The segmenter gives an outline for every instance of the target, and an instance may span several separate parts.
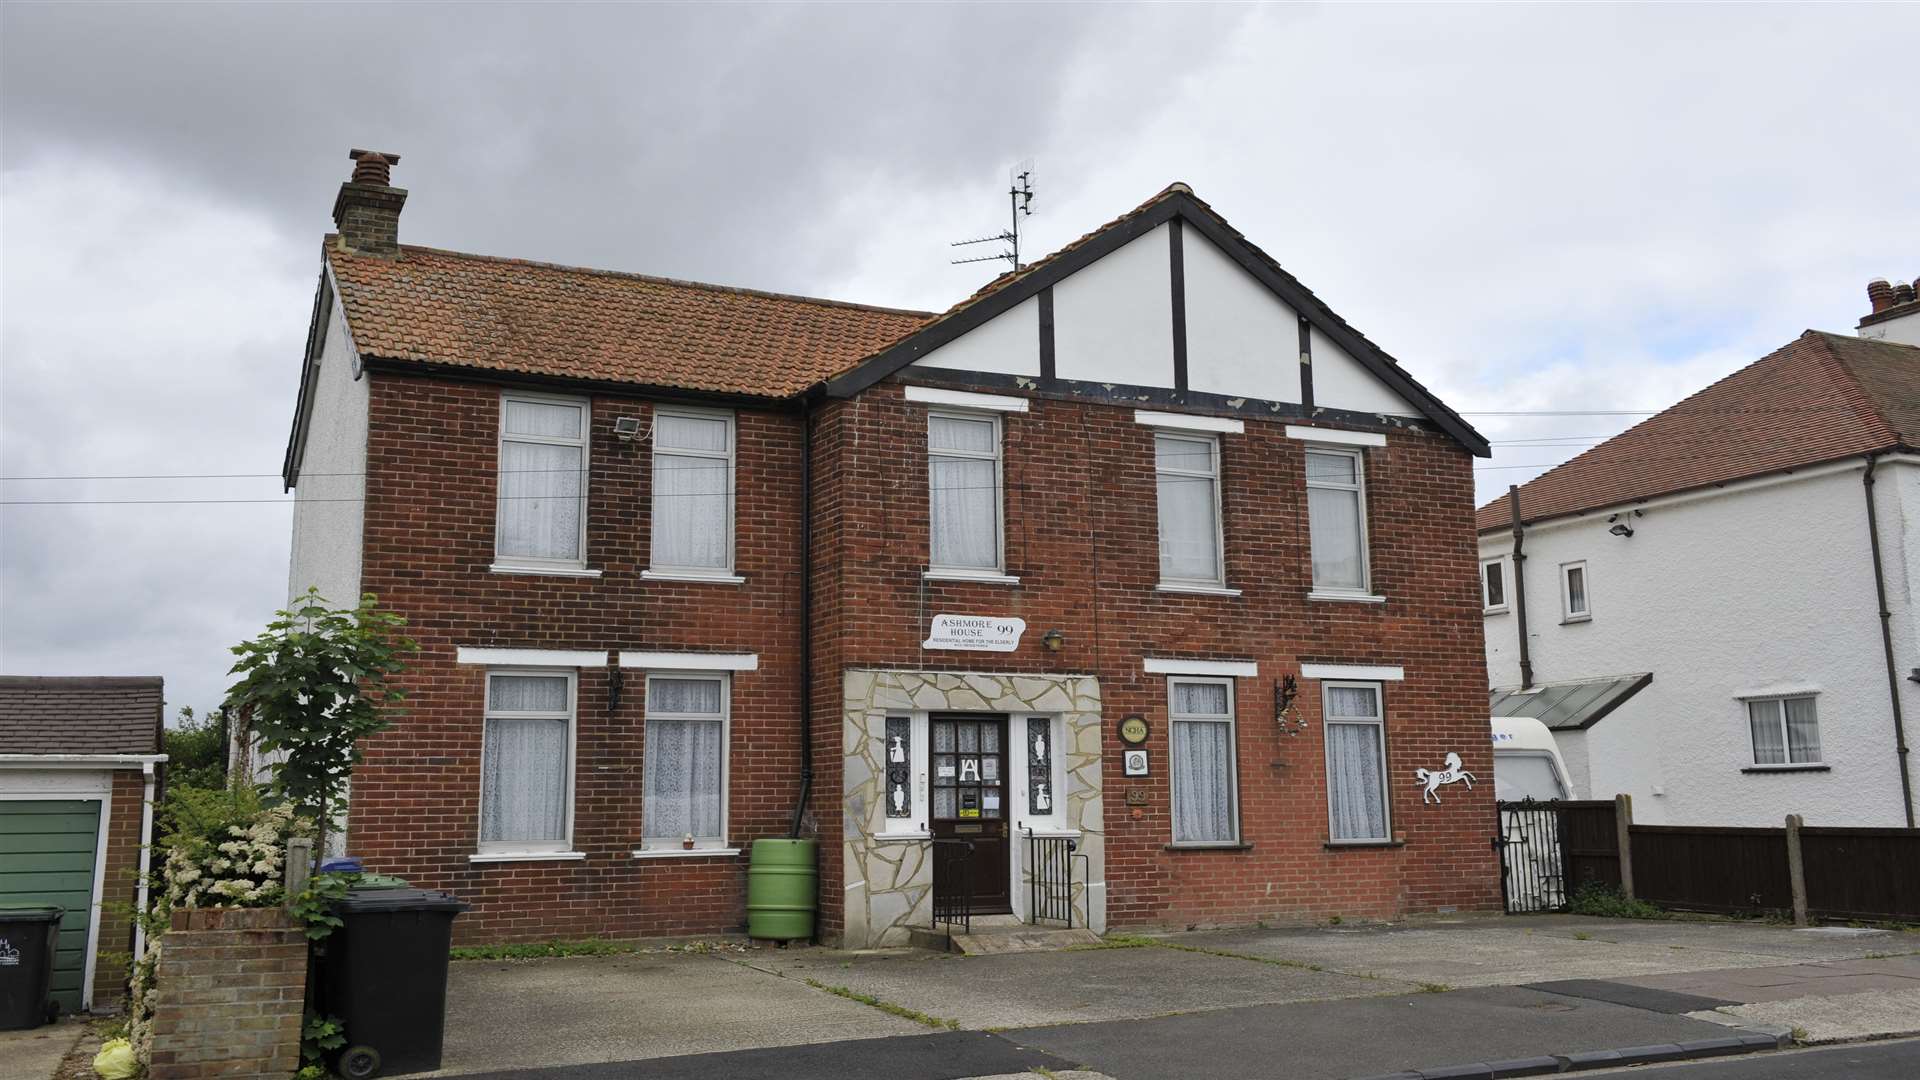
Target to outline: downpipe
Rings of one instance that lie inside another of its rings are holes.
[[[1877,456],[1869,454],[1866,459],[1863,483],[1878,613],[1896,742],[1896,753],[1902,787],[1904,817],[1908,829],[1916,826],[1909,760],[1909,747],[1906,739],[1897,665],[1891,632],[1891,611],[1888,604],[1882,553],[1878,529],[1875,495]]]
[[[801,511],[800,516],[800,565],[799,724],[801,766],[799,792],[792,815],[788,838],[797,839],[800,835],[814,777],[812,737],[812,619],[812,479],[813,405],[810,400],[802,406],[802,450],[800,460]]]

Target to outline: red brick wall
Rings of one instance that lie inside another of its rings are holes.
[[[159,988],[152,1023],[151,1080],[286,1078],[298,1065],[309,947],[304,931],[284,909],[205,908],[172,912],[172,927],[162,939],[156,984]]]
[[[1222,923],[1329,916],[1384,916],[1446,907],[1491,908],[1499,902],[1497,867],[1488,840],[1495,830],[1470,455],[1443,436],[1395,431],[1384,448],[1366,451],[1372,584],[1386,604],[1311,601],[1302,442],[1285,438],[1282,422],[1248,421],[1246,435],[1222,435],[1227,584],[1244,592],[1237,598],[1159,593],[1152,429],[1134,423],[1132,408],[1035,399],[1030,412],[1005,418],[1006,567],[1019,586],[921,581],[927,553],[926,406],[907,404],[898,385],[884,384],[835,407],[820,436],[836,457],[818,581],[830,581],[839,594],[819,607],[816,640],[834,643],[820,655],[816,703],[837,702],[843,666],[1096,673],[1102,684],[1109,735],[1105,760],[1108,904],[1111,925]],[[1165,677],[1143,673],[1146,655],[1256,660],[1259,676],[1237,680],[1238,762],[1243,851],[1170,851]],[[1404,847],[1329,850],[1319,683],[1302,680],[1298,703],[1306,732],[1281,736],[1274,721],[1275,685],[1304,662],[1403,665],[1407,680],[1385,684],[1391,825]],[[931,653],[918,647],[933,614],[1021,616],[1028,634],[1014,654]],[[1150,720],[1152,777],[1123,778],[1111,721],[1136,712]],[[1449,786],[1442,805],[1423,805],[1411,770],[1439,767],[1450,750],[1485,781],[1473,792]],[[1050,627],[1066,633],[1065,649],[1051,654],[1037,640]],[[1145,789],[1146,807],[1125,806],[1128,788]]]
[[[609,673],[598,668],[581,671],[578,694],[574,846],[586,860],[476,864],[485,668],[455,663],[457,647],[757,652],[760,668],[732,676],[729,831],[735,843],[785,833],[798,788],[798,416],[745,410],[737,414],[737,568],[745,585],[648,582],[650,444],[619,442],[610,431],[615,416],[648,416],[643,400],[593,397],[587,563],[604,571],[600,579],[492,574],[499,389],[480,384],[375,374],[372,382],[363,588],[406,616],[422,649],[398,683],[410,695],[396,726],[370,741],[353,783],[348,846],[373,869],[401,874],[419,885],[452,890],[476,908],[455,923],[457,941],[486,941],[697,934],[737,928],[744,922],[744,858],[632,859],[642,835],[643,672],[628,671],[618,710],[608,713]]]
[[[114,771],[106,843],[106,852],[92,999],[95,1008],[110,1007],[125,998],[132,939],[131,911],[137,898],[141,822],[145,788],[143,775],[139,770]]]

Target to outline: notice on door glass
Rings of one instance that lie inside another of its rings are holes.
[[[1016,617],[1007,617],[937,614],[933,619],[928,638],[923,643],[923,648],[941,650],[1011,652],[1016,650],[1026,627],[1024,620]]]

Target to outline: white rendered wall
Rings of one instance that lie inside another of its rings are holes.
[[[1183,238],[1188,370],[1188,386],[1196,391],[1274,401],[1300,402],[1298,314],[1197,230],[1186,230]]]
[[[360,594],[369,401],[367,377],[355,378],[351,346],[343,324],[340,304],[331,304],[314,392],[313,409],[296,489],[288,596],[297,596],[313,585],[336,607],[353,606]]]
[[[1036,297],[1027,299],[1010,310],[943,345],[915,362],[914,366],[1037,377],[1040,373],[1038,338],[1038,301]]]
[[[1420,416],[1420,412],[1381,382],[1369,371],[1315,328],[1311,333],[1314,400],[1315,407],[1400,416]]]
[[[1056,375],[1063,379],[1158,387],[1173,386],[1171,282],[1168,225],[1162,225],[1055,284],[1054,289]]]
[[[1860,337],[1910,345],[1920,346],[1920,312],[1915,312],[1893,319],[1859,328],[1858,333]]]
[[[1652,671],[1653,683],[1577,738],[1561,742],[1583,797],[1634,796],[1636,819],[1650,823],[1771,826],[1793,812],[1815,825],[1903,825],[1901,792],[1862,494],[1861,465],[1835,472],[1745,484],[1722,492],[1648,504],[1630,539],[1611,536],[1605,512],[1531,527],[1526,536],[1527,607],[1536,683]],[[1877,504],[1901,674],[1920,663],[1914,636],[1915,530],[1919,529],[1920,465],[1882,462]],[[1826,772],[1744,774],[1753,761],[1743,694],[1814,689]],[[1519,685],[1515,613],[1486,616],[1486,647],[1492,686]],[[1559,565],[1586,560],[1592,620],[1562,624]],[[1481,537],[1481,557],[1511,556],[1509,533]],[[1919,688],[1902,680],[1910,734],[1915,732]],[[1576,745],[1583,737],[1586,762],[1576,766]]]

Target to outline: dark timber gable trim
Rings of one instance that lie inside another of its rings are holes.
[[[1176,216],[1169,223],[1169,278],[1170,282],[1173,372],[1175,390],[1184,391],[1188,389],[1188,371],[1183,232],[1182,220]]]
[[[1044,382],[1056,378],[1053,293],[1051,287],[1040,290],[1038,294],[1039,359],[1040,377]]]
[[[1298,320],[1298,366],[1300,381],[1301,403],[1311,410],[1314,404],[1312,373],[1311,342],[1311,321],[1302,314]]]
[[[1037,265],[1034,269],[926,326],[821,385],[826,397],[845,398],[853,396],[904,369],[921,358],[1167,222],[1178,219],[1197,230],[1311,324],[1475,455],[1491,456],[1489,443],[1467,422],[1399,368],[1387,354],[1357,332],[1261,250],[1239,235],[1210,209],[1183,190],[1174,189],[1135,213]]]

